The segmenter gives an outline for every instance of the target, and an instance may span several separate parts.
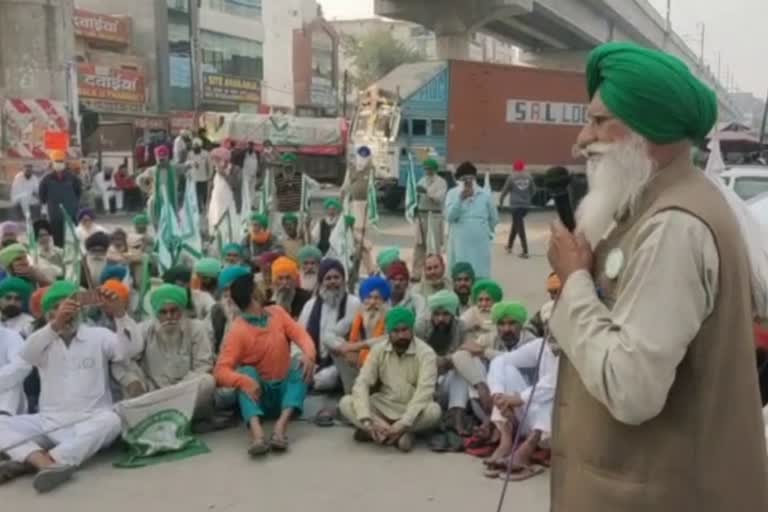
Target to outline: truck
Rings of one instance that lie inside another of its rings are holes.
[[[527,67],[454,60],[436,60],[401,65],[363,92],[353,119],[350,134],[350,151],[364,144],[371,147],[377,178],[386,208],[395,209],[402,203],[406,175],[412,167],[418,179],[423,173],[422,163],[427,157],[436,159],[447,176],[462,162],[471,161],[477,167],[481,177],[489,176],[494,188],[498,188],[512,171],[516,161],[523,161],[539,184],[546,168],[565,165],[574,175],[582,175],[575,185],[583,188],[584,164],[574,154],[573,149],[577,136],[587,118],[588,97],[583,73]],[[533,201],[542,206],[550,199],[543,186]]]
[[[208,137],[215,143],[220,144],[227,142],[241,148],[252,142],[257,150],[262,149],[264,141],[269,140],[278,149],[283,152],[289,151],[297,154],[299,168],[313,178],[321,182],[341,184],[344,178],[348,132],[348,122],[342,118],[321,118],[303,117],[281,114],[260,114],[204,112],[200,118],[200,125],[206,129]]]

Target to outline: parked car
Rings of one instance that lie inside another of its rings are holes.
[[[768,166],[750,165],[739,165],[730,167],[720,175],[725,185],[731,189],[742,199],[747,201],[765,192],[768,192]]]

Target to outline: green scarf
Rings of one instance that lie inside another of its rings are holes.
[[[266,311],[261,315],[256,315],[248,313],[243,313],[241,316],[245,321],[254,326],[262,328],[266,328],[268,323],[269,315]]]
[[[169,162],[168,167],[164,168],[157,165],[155,166],[154,193],[154,202],[153,213],[155,222],[159,222],[163,201],[163,195],[161,191],[161,172],[166,170],[166,177],[165,182],[166,192],[165,196],[169,200],[173,212],[177,212],[178,208],[176,193],[177,184],[175,167]]]

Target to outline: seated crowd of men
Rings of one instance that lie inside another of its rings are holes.
[[[506,300],[499,284],[489,279],[476,279],[471,264],[458,262],[449,272],[440,254],[426,256],[422,281],[415,285],[397,247],[382,250],[377,257],[378,272],[360,281],[358,294],[350,293],[343,263],[313,245],[295,247],[267,231],[268,220],[255,213],[253,231],[243,244],[229,244],[221,249],[221,259],[206,257],[151,278],[151,288],[143,295],[144,255],[152,251],[153,243],[144,214],[134,218],[135,234],[116,230],[110,235],[94,224],[91,211],[80,218],[90,284],[60,280],[61,251],[50,244],[50,228],[43,220],[35,224],[38,245],[35,266],[28,248],[13,233],[3,233],[0,269],[0,484],[33,472],[35,489],[44,493],[67,481],[81,464],[121,435],[121,421],[113,404],[192,379],[199,383],[193,426],[199,433],[228,426],[238,414],[250,431],[248,453],[254,457],[289,449],[288,423],[301,414],[307,394],[343,394],[337,408],[321,410],[313,420],[320,426],[332,426],[338,418],[355,426],[354,439],[411,451],[416,435],[425,435],[433,451],[460,451],[474,443],[497,447],[485,461],[488,476],[495,476],[510,464],[520,479],[534,473],[531,456],[548,442],[557,365],[557,349],[547,330],[551,300],[531,320],[523,303]],[[560,286],[556,276],[550,276],[546,287],[554,300]],[[286,218],[285,236],[291,240],[293,218]],[[265,419],[276,420],[269,435],[264,432]],[[522,443],[512,443],[516,432]]]

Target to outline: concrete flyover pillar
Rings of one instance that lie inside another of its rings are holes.
[[[471,34],[467,26],[458,13],[456,9],[446,5],[446,11],[435,13],[434,31],[436,38],[437,59],[445,59],[468,60],[470,57],[470,40]]]

